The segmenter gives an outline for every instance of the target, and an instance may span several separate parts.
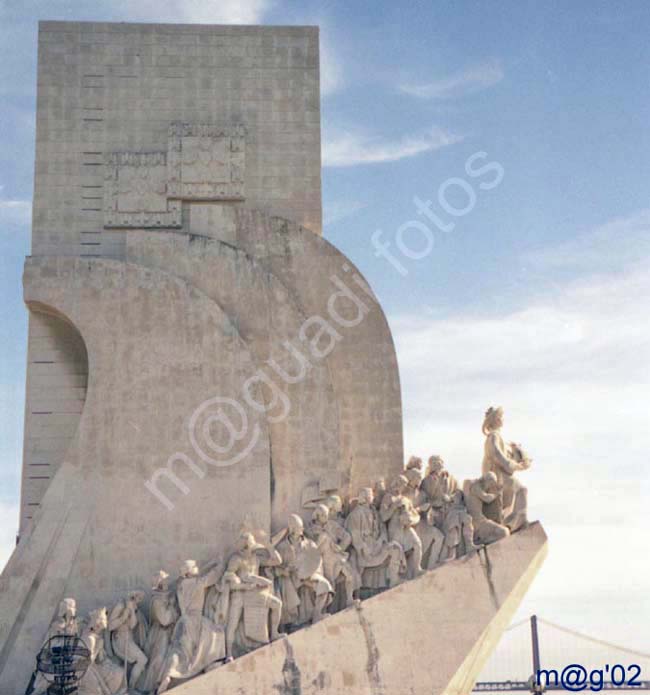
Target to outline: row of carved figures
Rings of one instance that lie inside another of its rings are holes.
[[[91,612],[82,627],[77,623],[75,599],[64,599],[48,635],[79,635],[90,651],[91,665],[79,684],[79,695],[115,695],[128,692],[161,694],[175,683],[216,667],[221,663],[352,604],[354,600],[393,586],[511,534],[527,524],[527,492],[513,474],[531,465],[520,446],[504,442],[500,433],[504,412],[499,408],[488,409],[482,429],[486,437],[482,476],[459,484],[439,456],[430,456],[426,468],[421,458],[411,457],[402,473],[387,483],[378,480],[373,487],[362,488],[355,499],[344,501],[334,494],[315,504],[307,527],[299,515],[289,515],[287,527],[270,539],[264,532],[241,531],[235,550],[225,563],[217,561],[200,570],[195,561],[186,560],[173,587],[168,574],[161,570],[154,578],[147,616],[143,608],[145,593],[136,590],[109,610],[101,608]],[[45,693],[46,682],[36,673],[28,693]]]

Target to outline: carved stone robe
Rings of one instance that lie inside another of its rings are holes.
[[[225,658],[225,636],[223,628],[217,625],[203,614],[206,591],[219,579],[216,569],[203,576],[180,578],[177,587],[177,601],[181,616],[176,624],[168,653],[165,675],[177,679],[185,679],[195,676],[208,666]]]
[[[138,684],[139,689],[146,692],[154,691],[163,679],[167,653],[172,636],[175,624],[179,617],[179,613],[176,603],[176,598],[173,591],[167,590],[153,590],[150,606],[150,627],[145,650],[148,657],[147,668],[142,678]]]
[[[504,522],[513,532],[526,523],[527,491],[524,485],[515,477],[515,473],[526,467],[516,459],[514,454],[518,452],[521,457],[521,451],[518,446],[512,443],[506,444],[499,431],[492,431],[487,434],[484,449],[484,457],[482,467],[482,474],[492,472],[496,475],[498,484],[502,487],[502,514],[504,518]],[[493,513],[487,516],[494,517]],[[498,521],[501,519],[492,519]]]
[[[488,544],[499,540],[509,535],[509,528],[487,517],[485,510],[490,505],[499,497],[498,493],[487,492],[482,486],[480,478],[475,480],[465,480],[463,488],[465,503],[468,511],[472,518],[474,530],[474,542],[478,544]]]
[[[375,589],[385,587],[387,583],[387,574],[386,567],[392,555],[396,553],[401,553],[400,565],[404,560],[402,547],[388,541],[386,526],[382,522],[377,509],[368,505],[359,504],[351,511],[346,520],[346,528],[351,534],[356,566],[361,576],[362,586]]]
[[[282,601],[282,616],[281,623],[287,625],[301,625],[307,622],[312,618],[313,606],[313,597],[328,594],[333,598],[334,592],[333,587],[323,574],[322,556],[317,564],[315,571],[305,570],[309,566],[314,555],[320,555],[315,542],[303,536],[296,538],[288,536],[278,545],[277,549],[282,559],[282,564],[277,571],[280,588],[280,597]]]
[[[421,487],[431,504],[430,522],[438,528],[442,530],[447,507],[449,504],[449,500],[453,494],[458,488],[458,482],[448,471],[444,470],[436,473],[432,472],[427,475],[422,482]]]
[[[222,580],[221,598],[217,609],[221,621],[226,622],[230,630],[236,621],[237,627],[236,641],[241,651],[253,648],[260,643],[268,643],[270,639],[268,627],[270,609],[273,603],[280,603],[273,593],[273,582],[261,574],[261,567],[274,567],[280,564],[281,558],[277,552],[272,555],[265,549],[260,548],[249,557],[236,551],[230,559]],[[232,579],[245,583],[268,582],[268,586],[254,590],[240,591],[233,587]]]
[[[79,684],[78,695],[117,695],[125,692],[125,669],[106,654],[104,636],[92,629],[88,628],[82,632],[81,638],[89,649],[91,663],[86,673]]]

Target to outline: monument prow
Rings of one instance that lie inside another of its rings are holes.
[[[261,695],[301,695],[315,691],[323,695],[385,695],[396,693],[415,695],[463,695],[470,692],[480,671],[506,629],[547,554],[547,537],[541,524],[537,522],[507,538],[427,572],[419,578],[392,588],[308,627],[251,652],[228,664],[175,688],[174,695],[238,695],[242,693]]]
[[[540,524],[527,524],[528,490],[519,477],[532,463],[521,447],[502,438],[503,408],[489,407],[483,421],[484,453],[480,477],[458,481],[438,454],[404,462],[401,389],[394,341],[380,301],[353,262],[321,236],[319,65],[317,27],[247,27],[47,22],[40,24],[35,193],[31,255],[24,266],[24,299],[30,315],[20,540],[0,579],[0,695],[42,695],[55,689],[87,695],[164,694],[301,695],[305,693],[368,695],[466,693],[523,596],[545,555],[546,537]],[[47,475],[30,476],[33,465],[47,470]],[[64,106],[51,107],[54,92]]]

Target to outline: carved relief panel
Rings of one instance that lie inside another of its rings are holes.
[[[168,193],[170,197],[188,200],[243,200],[244,194],[245,139],[243,125],[223,126],[177,123],[170,126],[169,137],[168,164],[169,173]]]
[[[105,227],[127,228],[158,227],[180,227],[182,223],[180,201],[167,199],[167,170],[166,153],[158,153],[113,153],[107,158],[104,188],[104,223]]]
[[[134,152],[112,153],[107,157],[104,192],[104,226],[118,228],[165,228],[182,226],[182,201],[233,201],[244,200],[245,131],[242,125],[222,126],[201,124],[174,123],[170,126],[167,152]]]

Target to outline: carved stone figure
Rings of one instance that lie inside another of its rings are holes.
[[[58,635],[79,636],[79,628],[76,613],[76,602],[74,598],[64,598],[59,604],[57,613],[50,626],[43,644],[45,645],[49,639]],[[46,692],[50,684],[46,680],[43,675],[35,671],[32,677],[29,685],[27,691],[30,695],[40,695]]]
[[[79,627],[77,619],[77,607],[75,598],[64,598],[59,605],[56,617],[50,626],[48,633],[48,639],[56,635],[62,635],[77,636],[79,633]]]
[[[88,617],[87,624],[82,633],[81,638],[90,651],[90,666],[79,684],[78,695],[122,695],[126,692],[125,671],[124,667],[118,664],[106,653],[104,636],[109,624],[107,608],[101,608],[91,612]]]
[[[110,614],[108,624],[109,637],[108,646],[109,650],[124,663],[126,667],[133,664],[129,677],[129,686],[133,689],[142,675],[146,666],[148,659],[144,651],[147,637],[147,626],[146,619],[138,608],[146,595],[141,591],[135,591],[126,599],[120,601],[115,605]]]
[[[495,472],[489,472],[474,480],[466,480],[463,485],[463,490],[467,509],[473,519],[474,533],[474,543],[481,545],[498,541],[510,534],[508,527],[502,525],[486,516],[486,508],[499,498],[500,490]]]
[[[450,504],[452,495],[458,488],[458,484],[456,480],[445,468],[443,459],[439,456],[435,455],[429,458],[428,465],[428,471],[422,483],[422,489],[426,494],[431,504],[431,520],[434,525],[440,529],[442,529],[446,512],[446,507]]]
[[[284,539],[278,544],[278,550],[282,558],[282,564],[275,569],[279,580],[282,603],[282,625],[298,626],[310,622],[314,623],[322,618],[325,608],[331,603],[334,593],[333,587],[323,574],[323,563],[321,554],[315,542],[305,537],[303,520],[293,513],[289,517]]]
[[[148,659],[146,670],[142,677],[137,685],[138,689],[147,692],[154,691],[163,678],[167,653],[175,624],[180,615],[177,607],[175,592],[169,589],[169,575],[161,569],[153,578],[152,591],[149,614],[150,626],[145,649]]]
[[[482,428],[483,433],[486,437],[482,470],[483,474],[490,472],[495,473],[498,483],[502,488],[502,501],[503,523],[513,532],[527,525],[527,488],[521,484],[515,476],[516,472],[528,469],[531,463],[529,459],[518,444],[510,443],[506,444],[501,434],[501,429],[503,425],[503,409],[499,407],[490,407],[486,412]]]
[[[92,612],[82,635],[91,652],[91,665],[79,686],[81,695],[126,695],[126,691],[162,695],[176,680],[185,680],[279,637],[281,624],[292,630],[322,618],[327,608],[331,613],[351,605],[362,588],[368,592],[399,584],[439,565],[475,551],[479,544],[495,543],[526,523],[526,489],[513,476],[531,463],[520,446],[502,440],[503,411],[499,408],[489,408],[482,427],[486,438],[482,477],[464,481],[462,492],[439,456],[431,456],[425,478],[421,458],[411,457],[403,473],[392,479],[387,489],[382,478],[373,487],[362,488],[346,519],[343,515],[343,502],[332,486],[318,492],[323,502],[315,500],[307,535],[300,515],[290,514],[287,527],[269,541],[264,532],[242,532],[223,573],[214,565],[201,576],[195,561],[184,562],[175,590],[169,590],[169,575],[162,570],[153,578],[149,628],[140,608],[145,593],[136,591],[115,606],[108,617],[106,608]],[[47,635],[78,635],[75,600],[63,599]],[[33,675],[29,695],[44,695],[49,684],[39,674]]]
[[[397,585],[400,581],[400,567],[405,564],[404,552],[399,544],[388,540],[386,528],[382,522],[378,511],[374,506],[373,488],[362,488],[359,492],[357,504],[352,510],[346,520],[346,529],[350,532],[356,557],[356,564],[361,574],[361,581],[362,587],[374,589]]]
[[[339,581],[343,581],[345,594],[345,606],[353,604],[353,594],[360,586],[360,579],[357,572],[349,561],[349,555],[345,550],[350,546],[352,539],[350,533],[336,521],[330,519],[331,509],[324,505],[317,505],[312,514],[311,532],[323,559],[323,568],[325,576],[335,590]]]
[[[466,509],[462,491],[457,490],[453,495],[451,504],[446,513],[444,524],[445,537],[439,560],[443,562],[456,559],[476,550],[473,540],[474,532],[472,518]]]
[[[430,502],[425,492],[421,488],[423,477],[422,469],[415,467],[405,470],[404,475],[406,479],[406,485],[404,486],[401,494],[410,500],[417,511],[421,514],[427,513],[431,506]]]
[[[220,579],[220,568],[214,568],[203,575],[199,575],[199,568],[194,560],[187,560],[181,567],[176,592],[180,616],[173,633],[163,679],[158,689],[159,694],[167,690],[173,679],[186,679],[196,675],[205,669],[209,669],[225,658],[225,636],[223,628],[217,625],[203,614],[206,591]]]
[[[345,519],[343,512],[343,501],[339,495],[329,495],[324,502],[329,511],[329,521],[338,524],[344,531],[343,527]]]
[[[379,510],[381,521],[386,524],[389,540],[394,540],[391,536],[396,534],[399,528],[399,521],[398,516],[401,506],[406,498],[404,494],[408,482],[406,476],[402,475],[398,475],[391,480],[385,493]]]
[[[422,568],[431,569],[438,564],[440,553],[444,539],[444,533],[434,525],[434,516],[429,498],[421,486],[423,479],[423,471],[418,467],[414,467],[405,471],[405,476],[407,480],[407,485],[403,493],[411,502],[420,516],[419,522],[415,528],[416,532],[422,543]]]
[[[345,517],[342,513],[343,505],[341,498],[337,495],[332,495],[325,500],[325,505],[329,512],[326,524],[327,529],[334,539],[337,544],[343,551],[347,551],[351,543],[351,536],[345,527]]]
[[[244,532],[240,536],[236,552],[229,559],[222,581],[220,612],[226,623],[226,656],[233,657],[233,646],[236,642],[242,652],[278,638],[282,606],[282,601],[273,594],[273,581],[260,574],[260,567],[278,567],[282,561],[280,554],[271,544],[259,544],[252,533]],[[269,637],[269,621],[271,628]]]
[[[328,531],[332,536],[339,547],[348,554],[348,565],[354,574],[353,591],[355,592],[361,587],[361,579],[359,570],[356,564],[356,555],[351,545],[352,539],[350,534],[345,527],[346,516],[343,512],[343,502],[340,496],[332,495],[324,501],[329,510],[329,518],[327,524]],[[345,585],[345,581],[342,577],[337,584],[333,585],[335,592],[335,597],[328,611],[332,613],[345,608],[349,603],[348,593]]]
[[[408,483],[407,476],[399,475],[392,480],[388,490],[383,499],[380,511],[381,521],[387,524],[388,539],[399,544],[404,552],[407,560],[407,567],[408,579],[419,575],[422,571],[421,563],[422,559],[422,543],[414,528],[420,523],[420,514],[409,498],[405,494]]]
[[[378,510],[380,509],[384,494],[386,493],[386,484],[384,478],[379,478],[374,484],[372,489],[373,493],[373,503],[374,507]]]
[[[416,456],[411,456],[408,461],[405,468],[406,471],[416,469],[422,471],[424,475],[424,466],[423,462],[421,458]]]

